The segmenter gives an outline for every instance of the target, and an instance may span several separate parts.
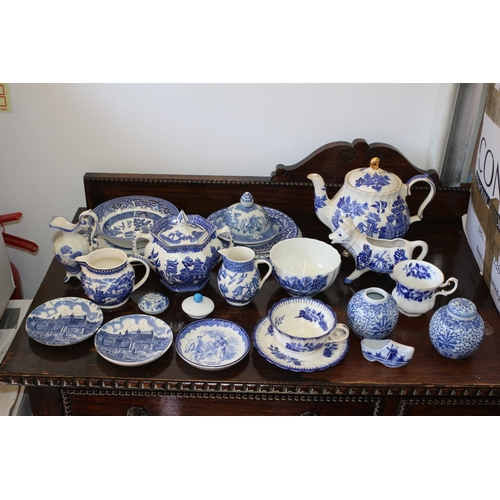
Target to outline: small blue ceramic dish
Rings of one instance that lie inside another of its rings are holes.
[[[139,309],[143,312],[149,314],[159,314],[163,312],[167,309],[169,305],[169,301],[167,297],[160,293],[152,292],[145,295],[139,300],[138,305]]]

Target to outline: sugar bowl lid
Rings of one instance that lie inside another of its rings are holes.
[[[232,205],[225,210],[223,217],[223,223],[228,226],[232,235],[234,243],[241,244],[259,244],[270,240],[278,233],[279,229],[278,225],[268,213],[264,207],[255,203],[253,197],[249,192],[245,192],[241,197],[239,202]],[[220,235],[220,237],[226,239],[225,235]]]
[[[380,168],[380,160],[377,156],[371,159],[369,167],[356,169],[347,174],[346,179],[349,185],[354,188],[365,193],[378,194],[389,193],[394,191],[400,189],[402,182],[400,178],[396,175]]]

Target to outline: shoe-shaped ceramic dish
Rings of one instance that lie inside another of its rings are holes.
[[[389,339],[363,339],[361,342],[361,348],[363,357],[369,361],[373,362],[377,361],[386,366],[392,368],[397,368],[406,365],[412,358],[415,350],[414,347],[409,346],[395,342]]]

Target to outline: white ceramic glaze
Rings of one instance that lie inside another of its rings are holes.
[[[340,270],[341,260],[339,252],[330,245],[319,240],[308,238],[290,238],[277,243],[272,247],[269,257],[273,267],[273,273],[277,282],[292,296],[313,296],[324,291],[332,285]]]
[[[84,256],[77,257],[76,261],[80,263],[82,271],[80,277],[83,289],[89,298],[103,309],[109,309],[119,307],[126,303],[131,293],[144,284],[149,275],[150,269],[146,261],[141,257],[128,257],[122,250],[109,248],[95,250]],[[136,283],[135,271],[131,262],[143,264],[146,272],[140,281]]]
[[[349,330],[347,326],[337,322],[337,316],[331,307],[319,300],[307,297],[292,297],[281,300],[272,306],[268,315],[275,330],[274,334],[278,342],[288,351],[292,351],[294,355],[302,358],[313,354],[323,347],[327,342],[339,342],[348,338]]]
[[[188,297],[184,299],[181,305],[182,310],[190,317],[194,319],[200,319],[204,318],[213,312],[215,305],[212,299],[203,295],[199,293],[197,293],[192,296]]]
[[[273,270],[271,264],[267,259],[256,259],[255,253],[251,248],[239,246],[218,250],[222,257],[222,263],[217,275],[217,282],[218,288],[221,294],[230,305],[237,306],[244,306],[250,303],[253,298],[260,289]],[[261,276],[258,266],[260,263],[268,267],[265,275]]]
[[[353,219],[355,226],[362,232],[370,236],[382,239],[391,239],[403,237],[407,231],[411,223],[421,220],[425,208],[434,197],[436,190],[435,184],[427,173],[414,176],[405,183],[396,175],[379,168],[380,159],[373,157],[368,168],[354,169],[346,174],[344,184],[332,199],[327,198],[325,182],[319,174],[313,172],[307,176],[314,186],[314,206],[317,218],[333,231],[338,228],[338,220],[349,218]],[[430,192],[420,206],[416,215],[411,216],[406,201],[407,196],[411,194],[411,187],[418,182],[425,182],[430,188]]]
[[[349,276],[344,279],[344,283],[350,283],[368,271],[372,271],[383,274],[388,274],[392,273],[394,265],[403,260],[412,259],[415,248],[421,248],[420,254],[414,258],[421,260],[427,255],[428,250],[428,246],[426,242],[422,240],[411,241],[401,238],[387,240],[374,238],[367,236],[356,228],[351,218],[343,220],[339,220],[339,227],[329,235],[332,244],[339,243],[347,249],[353,257],[355,262],[355,269]]]
[[[414,317],[418,316],[432,309],[435,303],[435,297],[439,295],[449,295],[457,290],[458,284],[458,280],[453,277],[446,280],[441,270],[436,266],[428,262],[413,259],[400,262],[394,266],[392,276],[396,281],[396,286],[392,292],[392,296],[395,298],[401,313],[407,316]],[[446,290],[442,289],[448,286],[452,286]]]
[[[187,215],[182,210],[178,216],[171,216],[163,218],[152,227],[149,233],[137,234],[134,239],[133,248],[133,255],[138,257],[142,254],[147,260],[151,268],[159,274],[162,282],[166,287],[175,292],[195,292],[200,290],[209,282],[211,269],[218,263],[221,257],[218,251],[224,247],[218,236],[223,232],[228,233],[228,228],[217,229],[214,225],[199,215]],[[145,239],[147,242],[143,251],[139,251],[139,243]]]

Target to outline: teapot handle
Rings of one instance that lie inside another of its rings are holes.
[[[426,182],[430,187],[430,192],[420,206],[418,210],[416,215],[410,217],[410,224],[414,222],[419,221],[423,218],[423,212],[426,207],[434,197],[436,192],[436,187],[434,181],[430,178],[428,174],[419,174],[411,178],[406,182],[407,190],[407,195],[411,195],[411,188],[415,183],[420,182]]]

